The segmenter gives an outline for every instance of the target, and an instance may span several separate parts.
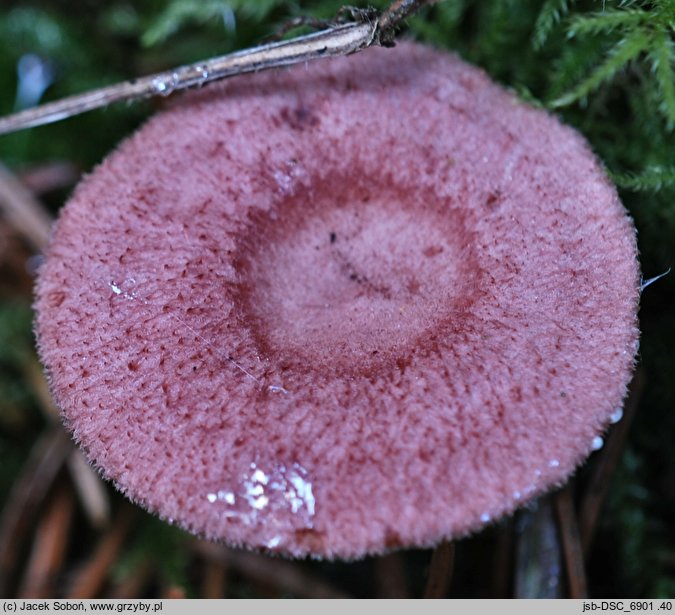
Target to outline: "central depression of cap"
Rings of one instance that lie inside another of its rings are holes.
[[[300,556],[353,557],[406,545],[428,545],[475,529],[565,479],[598,443],[598,437],[622,403],[636,353],[639,275],[633,226],[581,136],[544,113],[527,107],[458,59],[420,46],[405,44],[287,71],[247,77],[187,95],[129,139],[80,185],[58,221],[37,288],[37,329],[40,351],[66,422],[93,462],[127,495],[168,520],[213,539]]]
[[[360,377],[406,362],[415,350],[428,346],[437,336],[444,336],[476,294],[481,271],[468,239],[461,211],[452,207],[450,200],[378,179],[359,177],[358,171],[349,177],[334,177],[303,186],[255,220],[239,240],[235,265],[241,280],[235,302],[242,308],[242,324],[250,328],[261,356],[286,369],[315,377],[321,371],[336,375]]]

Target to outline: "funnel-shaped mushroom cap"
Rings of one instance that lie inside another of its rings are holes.
[[[355,557],[404,545],[426,545],[476,529],[562,481],[587,457],[624,397],[636,353],[639,279],[634,228],[583,138],[542,111],[532,109],[457,58],[409,43],[391,50],[374,49],[352,57],[238,79],[187,95],[132,136],[80,185],[57,225],[38,284],[37,323],[40,351],[67,424],[92,461],[127,495],[160,516],[209,538],[296,555]]]

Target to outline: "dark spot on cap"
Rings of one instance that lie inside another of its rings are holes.
[[[500,190],[490,192],[486,198],[485,203],[486,207],[491,210],[497,209],[501,203],[502,196]]]
[[[294,108],[284,107],[280,113],[281,120],[290,126],[293,130],[302,131],[309,128],[314,128],[320,125],[320,118],[309,108],[303,105],[301,105]]]

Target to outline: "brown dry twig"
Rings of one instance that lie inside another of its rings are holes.
[[[8,595],[8,586],[14,573],[16,559],[29,535],[29,531],[41,509],[42,504],[51,488],[73,445],[60,427],[54,426],[37,441],[28,460],[14,484],[0,520],[0,596]]]
[[[562,550],[558,534],[551,496],[544,496],[528,508],[520,511],[517,515],[516,527],[518,535],[515,550],[514,573],[514,598],[539,598],[551,599],[560,597]]]
[[[44,248],[48,240],[52,221],[49,215],[43,207],[15,176],[0,164],[0,211],[11,225],[20,235],[30,243],[32,248],[39,252]],[[4,120],[0,119],[0,126]]]
[[[19,597],[28,598],[48,598],[54,595],[57,585],[57,577],[67,554],[68,543],[73,520],[74,500],[70,486],[64,482],[61,487],[50,500],[45,513],[40,520],[36,531],[32,549],[19,591]]]
[[[291,65],[321,58],[349,55],[375,45],[389,46],[393,45],[394,33],[403,20],[426,4],[429,0],[396,0],[375,19],[372,12],[355,10],[350,11],[354,21],[347,23],[338,23],[324,30],[284,41],[267,44],[199,62],[72,96],[0,118],[0,135],[61,120],[120,101],[131,102],[159,95],[166,96],[176,91],[243,74]]]
[[[579,528],[583,553],[588,557],[601,511],[611,484],[611,480],[620,462],[630,430],[632,422],[636,414],[645,384],[645,374],[643,369],[638,369],[631,385],[630,392],[625,404],[623,419],[610,430],[605,445],[599,455],[586,488],[582,495],[579,511]]]
[[[201,597],[209,599],[220,599],[226,597],[227,567],[224,562],[212,559],[205,561],[201,587]]]
[[[350,597],[324,579],[317,577],[296,564],[278,559],[243,551],[238,551],[212,543],[201,540],[196,540],[191,543],[192,550],[207,560],[220,562],[235,572],[248,578],[282,590],[303,598],[346,598]]]
[[[587,597],[587,585],[584,561],[571,488],[569,484],[560,491],[554,495],[554,504],[558,520],[560,537],[567,576],[569,593],[568,597],[574,599],[582,599]]]
[[[391,46],[393,42],[395,32],[401,23],[408,17],[419,10],[424,6],[431,3],[427,0],[396,0],[383,11],[378,20],[379,44],[385,46]]]
[[[375,574],[375,581],[377,589],[377,597],[391,599],[404,599],[409,597],[405,560],[401,552],[393,552],[377,558],[374,560]]]
[[[57,190],[62,190],[71,187],[76,184],[81,174],[81,172],[76,165],[68,161],[56,161],[36,165],[21,169],[18,173],[17,176],[22,185],[35,195],[42,195]]]
[[[67,459],[67,465],[79,500],[87,519],[93,527],[100,529],[108,526],[111,520],[110,503],[110,497],[103,480],[94,468],[87,460],[81,450],[75,448]]]
[[[124,545],[132,526],[135,510],[125,505],[117,516],[112,526],[102,537],[88,561],[84,564],[73,580],[66,597],[72,599],[89,599],[98,597],[108,580],[110,571]]]
[[[153,578],[154,567],[150,558],[146,557],[124,574],[123,578],[112,587],[106,598],[121,599],[139,598],[145,595],[143,592],[146,587]]]
[[[455,550],[454,543],[450,542],[442,542],[433,552],[426,587],[424,593],[424,598],[431,599],[445,598],[451,583],[454,564],[454,558]]]

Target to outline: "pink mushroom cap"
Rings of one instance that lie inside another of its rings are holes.
[[[639,272],[634,227],[584,138],[543,111],[532,109],[454,56],[411,43],[277,72],[243,77],[186,95],[127,140],[82,182],[60,216],[38,281],[36,306],[39,349],[67,425],[95,465],[128,496],[165,519],[210,539],[297,556],[352,558],[408,545],[429,545],[473,531],[565,480],[601,441],[600,436],[624,401],[638,343]]]

